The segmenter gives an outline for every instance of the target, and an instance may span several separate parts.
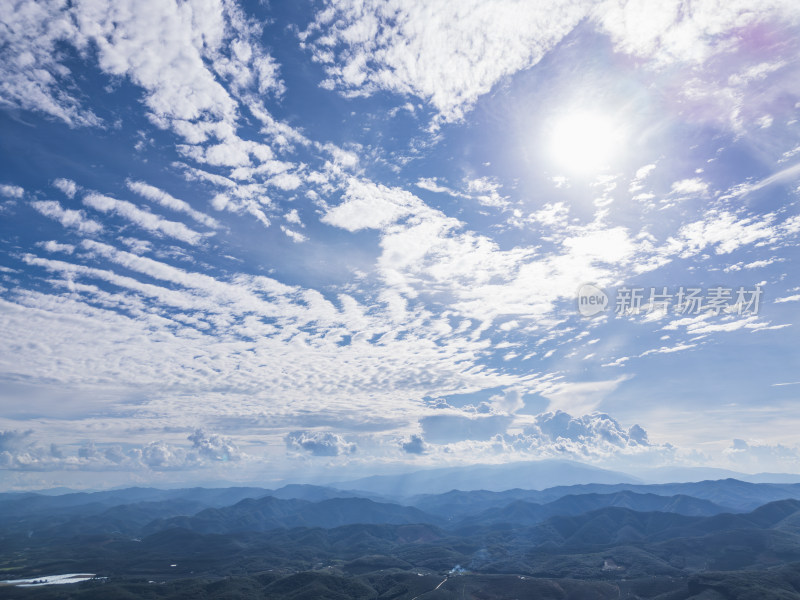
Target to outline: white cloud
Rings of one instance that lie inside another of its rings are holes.
[[[0,184],[0,195],[4,196],[8,198],[18,199],[24,197],[24,190],[22,187],[13,185],[5,184]]]
[[[438,184],[436,178],[419,178],[415,185],[420,188],[429,191],[437,193],[446,193],[451,195],[455,195],[455,192],[449,188],[445,186]]]
[[[340,89],[347,93],[368,94],[382,89],[401,94],[413,94],[431,103],[444,120],[458,120],[480,95],[485,94],[503,77],[535,64],[587,14],[588,4],[577,2],[527,2],[516,0],[472,0],[455,4],[446,0],[385,3],[377,0],[362,3],[348,0],[334,4],[319,12],[315,21],[300,37],[313,50],[315,59],[325,64],[327,74],[326,87]]]
[[[463,316],[489,322],[498,315],[521,316],[532,319],[551,312],[557,301],[573,297],[576,289],[588,280],[602,285],[636,261],[641,269],[653,268],[645,261],[654,254],[643,242],[633,239],[624,227],[609,227],[598,220],[584,226],[564,227],[559,231],[558,244],[550,253],[537,255],[534,248],[518,247],[502,251],[490,237],[464,230],[464,224],[433,209],[406,191],[351,178],[342,204],[327,209],[322,221],[352,231],[368,228],[381,229],[381,255],[378,260],[379,272],[387,284],[411,298],[421,294],[438,297]],[[549,224],[564,225],[567,214],[563,205],[549,205],[531,217]]]
[[[271,177],[268,181],[269,184],[280,189],[289,191],[297,189],[302,183],[302,179],[295,173],[282,173]]]
[[[63,252],[67,254],[71,254],[75,251],[75,246],[71,244],[63,244],[53,240],[49,240],[51,241],[41,242],[37,244],[44,249],[49,252]]]
[[[541,395],[549,400],[549,406],[550,410],[582,414],[591,412],[597,408],[601,402],[617,389],[621,383],[629,379],[629,376],[622,376],[611,380],[582,382],[570,382],[556,383],[541,391]]]
[[[785,96],[792,93],[797,75],[795,33],[794,29],[800,22],[800,10],[793,0],[769,0],[755,5],[747,0],[701,0],[688,6],[676,1],[654,3],[647,0],[604,0],[595,11],[595,20],[611,37],[617,50],[645,59],[645,65],[655,69],[669,68],[681,81],[681,117],[686,120],[712,121],[742,134]],[[759,27],[770,27],[773,35],[769,53],[754,52],[748,36],[741,33]],[[763,83],[768,77],[770,85]]]
[[[81,210],[64,209],[57,201],[34,201],[31,204],[35,209],[45,216],[58,221],[65,227],[76,228],[79,232],[87,234],[94,234],[102,231],[103,227],[100,223],[86,217],[85,213]]]
[[[794,21],[798,16],[797,5],[789,0],[780,0],[764,3],[756,7],[746,0],[704,0],[685,7],[679,2],[662,2],[655,4],[646,0],[607,0],[601,4],[596,14],[599,21],[615,42],[618,49],[630,54],[649,58],[660,64],[679,62],[700,63],[717,53],[731,50],[730,40],[725,34],[771,17],[785,18]]]
[[[562,228],[566,227],[569,215],[569,207],[562,202],[547,203],[539,210],[530,214],[528,217],[529,220],[540,223],[547,226],[558,228]]]
[[[331,407],[338,405],[365,414],[391,414],[413,409],[412,399],[429,390],[477,389],[519,383],[519,379],[475,364],[487,345],[453,331],[447,320],[383,295],[377,305],[366,306],[343,295],[334,303],[315,290],[287,286],[269,278],[239,274],[226,281],[116,249],[104,243],[83,240],[81,261],[102,262],[103,268],[27,255],[22,258],[31,269],[48,271],[51,292],[20,291],[13,301],[1,300],[0,327],[9,334],[1,339],[0,368],[71,385],[102,386],[104,381],[141,390],[181,390],[161,398],[149,394],[148,410],[161,414],[190,413],[200,419],[224,415],[261,414],[266,396],[280,400],[270,400],[270,414],[282,414],[316,406],[321,395]],[[224,382],[225,399],[208,391],[218,386],[211,381]],[[38,341],[20,348],[14,340],[32,337]],[[54,354],[62,358],[56,363],[50,359]],[[204,401],[191,400],[200,393]]]
[[[688,335],[700,336],[712,333],[731,332],[743,329],[758,331],[785,327],[785,325],[771,326],[769,322],[762,319],[756,314],[743,316],[735,314],[725,315],[718,320],[712,319],[714,313],[707,310],[695,315],[685,316],[675,319],[663,327],[664,330],[676,330],[683,327]],[[684,349],[685,344],[678,344],[678,350]]]
[[[540,437],[553,441],[563,439],[575,442],[583,442],[602,441],[618,447],[631,446],[649,446],[647,433],[639,425],[634,425],[627,429],[622,428],[617,421],[606,414],[600,413],[587,414],[576,418],[562,411],[550,411],[536,416],[534,424],[526,430],[527,435],[536,434]]]
[[[207,434],[205,431],[198,429],[187,438],[192,442],[194,450],[198,452],[200,456],[209,460],[226,462],[240,460],[241,454],[237,446],[233,443],[231,439],[217,434]]]
[[[188,215],[197,222],[212,228],[218,228],[219,224],[215,219],[201,212],[195,210],[185,201],[178,199],[155,187],[144,182],[128,180],[126,183],[130,190],[149,200],[156,202],[165,207]]]
[[[59,178],[53,181],[53,185],[63,193],[70,199],[74,198],[77,192],[77,186],[75,182],[69,179]]]
[[[345,229],[352,232],[367,228],[381,229],[420,210],[424,206],[419,199],[407,192],[396,188],[390,188],[374,183],[352,178],[348,180],[343,202],[336,206],[328,209],[326,213],[321,220],[325,223]]]
[[[656,169],[656,164],[652,163],[641,167],[636,171],[635,175],[635,179],[640,180],[640,181],[645,179]]]
[[[20,2],[6,17],[7,39],[3,52],[3,95],[10,101],[24,108],[41,110],[72,125],[99,124],[99,119],[68,94],[61,83],[70,81],[70,72],[61,62],[62,55],[57,49],[58,44],[66,42],[83,51],[93,43],[102,71],[117,76],[126,76],[147,91],[145,102],[157,122],[174,125],[177,131],[190,120],[208,119],[232,122],[236,117],[236,102],[216,78],[226,79],[236,95],[253,88],[261,94],[282,89],[274,60],[256,43],[258,29],[235,5],[217,0],[191,0],[183,4],[172,0],[141,2],[125,0],[112,4],[90,0],[69,5],[57,0],[44,2]]]
[[[104,213],[114,213],[134,223],[144,229],[158,235],[165,235],[194,245],[200,243],[203,238],[201,234],[190,229],[182,223],[167,220],[139,208],[130,202],[95,193],[91,193],[84,197],[83,201],[85,205]]]
[[[218,50],[226,30],[221,4],[213,1],[205,6],[181,5],[172,1],[152,1],[144,5],[140,2],[121,1],[111,6],[101,2],[87,1],[76,6],[76,19],[82,35],[96,43],[100,66],[105,72],[118,76],[127,76],[149,92],[144,101],[154,115],[171,119],[194,120],[207,115],[217,119],[233,119],[236,104],[205,65],[204,58]]]
[[[773,184],[792,180],[800,176],[800,163],[784,168],[777,172],[754,183],[746,183],[735,187],[723,198],[742,196],[764,188]]]
[[[62,0],[23,0],[5,6],[3,12],[3,28],[0,46],[0,96],[5,104],[28,110],[36,110],[61,120],[71,126],[100,125],[100,120],[92,111],[81,106],[80,101],[70,93],[63,83],[69,81],[71,73],[61,62],[63,53],[58,47],[64,40],[82,49],[86,44],[74,27],[67,3]]]
[[[303,226],[303,224],[297,209],[293,209],[284,215],[284,217],[287,221],[287,222],[298,225]]]
[[[501,196],[498,191],[501,187],[500,182],[488,177],[480,177],[482,178],[470,179],[467,180],[467,192],[473,195],[481,205],[498,208],[506,208],[509,204],[507,197]]]
[[[296,431],[288,433],[285,439],[288,449],[296,451],[304,451],[309,453],[314,456],[325,456],[329,457],[354,453],[358,450],[356,444],[346,441],[342,436],[330,432],[310,431]]]
[[[184,167],[184,175],[188,181],[202,181],[210,183],[217,188],[225,191],[218,191],[211,199],[210,204],[216,210],[226,210],[235,214],[250,214],[266,227],[270,226],[271,222],[265,211],[273,204],[266,194],[265,185],[257,183],[243,185],[235,182],[229,178],[185,165],[178,165]]]
[[[691,196],[704,195],[708,190],[708,184],[699,178],[692,178],[690,179],[685,179],[674,182],[671,187],[671,192],[673,195],[684,196],[688,195]]]
[[[762,129],[770,128],[773,123],[773,117],[769,115],[764,115],[756,120],[756,124]]]
[[[639,355],[641,357],[647,356],[653,354],[668,354],[690,349],[695,348],[698,344],[686,343],[679,343],[673,346],[665,346],[655,349],[651,349],[646,351]]]
[[[241,460],[244,456],[230,439],[217,434],[206,434],[200,429],[186,438],[193,443],[191,447],[181,446],[158,440],[124,450],[120,445],[111,443],[97,444],[92,441],[84,442],[74,454],[69,454],[56,444],[42,445],[33,430],[21,431],[0,431],[0,469],[28,471],[95,471],[102,472],[123,470],[134,471],[150,470],[167,471],[202,468],[218,463]]]
[[[606,465],[617,464],[623,468],[638,464],[652,468],[657,465],[676,461],[677,450],[669,444],[659,445],[650,442],[646,430],[635,424],[626,428],[608,414],[594,413],[576,417],[562,411],[552,411],[538,415],[518,433],[510,433],[496,436],[482,448],[473,448],[473,453],[478,456],[487,454],[514,455],[519,459],[532,458],[567,458],[588,462],[595,462]],[[450,445],[460,450],[464,445]]]
[[[295,243],[301,243],[307,241],[308,237],[301,233],[293,230],[289,228],[284,225],[280,225],[281,231]]]
[[[645,165],[637,169],[636,173],[629,186],[629,192],[634,193],[638,192],[644,188],[644,182],[656,168],[656,163],[650,163],[652,164]],[[642,196],[645,194],[640,194],[637,196]]]
[[[742,246],[764,241],[769,241],[777,239],[779,232],[774,226],[775,214],[768,214],[757,217],[747,217],[739,218],[729,211],[710,211],[705,219],[685,224],[681,226],[676,237],[671,239],[668,245],[679,252],[684,256],[690,256],[704,250],[709,246],[715,247],[716,254],[728,254]]]

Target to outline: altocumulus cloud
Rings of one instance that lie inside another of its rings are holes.
[[[427,446],[421,436],[417,435],[412,435],[409,441],[402,443],[401,446],[404,451],[409,454],[421,455],[427,453]]]

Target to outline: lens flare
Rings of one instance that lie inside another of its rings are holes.
[[[619,157],[624,146],[624,134],[622,126],[608,115],[587,111],[576,111],[562,115],[553,123],[549,148],[550,155],[559,168],[569,173],[590,175],[610,169]]]

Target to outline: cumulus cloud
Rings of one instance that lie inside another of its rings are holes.
[[[346,441],[343,437],[335,433],[318,431],[294,431],[286,435],[285,440],[288,449],[296,451],[301,451],[309,453],[314,456],[325,456],[330,457],[335,456],[352,454],[357,451],[357,444]]]
[[[304,225],[300,217],[297,209],[293,209],[285,214],[284,217],[290,223],[304,227]]]
[[[53,185],[63,193],[70,199],[74,198],[77,192],[78,187],[75,182],[69,179],[63,178],[59,178],[53,181]]]
[[[534,424],[523,431],[524,435],[534,435],[541,439],[554,442],[563,439],[575,442],[581,442],[585,443],[599,441],[620,447],[631,445],[649,445],[647,434],[639,425],[634,425],[627,430],[621,427],[618,422],[605,413],[595,413],[575,418],[562,411],[553,411],[537,415]]]
[[[552,411],[535,416],[534,421],[520,432],[496,437],[493,443],[496,451],[517,453],[541,458],[563,457],[580,460],[597,461],[617,460],[639,462],[643,460],[652,467],[655,462],[661,462],[665,459],[674,459],[676,449],[670,445],[653,445],[648,439],[647,432],[637,424],[626,429],[608,414],[594,413],[576,417],[562,411]]]
[[[231,439],[217,434],[207,434],[202,430],[198,429],[192,434],[187,439],[193,443],[193,449],[197,451],[201,457],[215,461],[233,461],[240,460],[241,454],[237,446],[233,443]]]
[[[524,460],[554,458],[564,458],[608,465],[615,464],[618,468],[633,467],[647,468],[689,458],[685,452],[669,444],[655,444],[650,441],[646,430],[638,424],[625,427],[608,414],[597,412],[575,417],[563,411],[549,411],[535,416],[521,415],[511,424],[505,423],[490,435],[466,435],[463,422],[456,420],[450,422],[461,429],[461,435],[454,432],[436,439],[431,439],[425,434],[426,454],[434,457],[455,456],[466,462],[485,462],[489,456],[504,460]],[[445,406],[444,410],[451,411],[453,407]]]
[[[24,190],[22,187],[8,184],[0,184],[0,195],[4,196],[8,198],[17,199],[24,197]]]
[[[244,456],[229,438],[215,434],[207,434],[199,429],[186,438],[193,444],[189,447],[158,440],[139,446],[129,447],[126,451],[119,444],[98,444],[91,440],[83,442],[74,454],[68,454],[54,444],[45,447],[34,439],[33,430],[25,431],[0,431],[0,468],[11,470],[57,471],[69,470],[98,471],[180,470],[202,468],[221,462],[241,460]]]
[[[421,455],[426,453],[427,447],[422,437],[418,435],[412,435],[409,440],[402,443],[401,446],[404,452],[415,455]]]

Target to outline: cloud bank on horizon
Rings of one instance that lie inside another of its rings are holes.
[[[254,481],[337,472],[355,475],[387,468],[567,457],[617,469],[683,465],[732,467],[750,471],[800,472],[797,400],[798,255],[800,179],[800,7],[794,2],[514,1],[316,1],[287,6],[225,0],[20,1],[3,8],[0,50],[0,223],[3,247],[0,275],[0,480],[5,488],[172,482]],[[605,295],[604,310],[580,314],[577,293],[587,283]]]

